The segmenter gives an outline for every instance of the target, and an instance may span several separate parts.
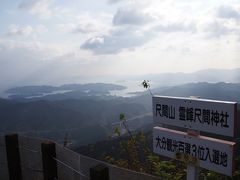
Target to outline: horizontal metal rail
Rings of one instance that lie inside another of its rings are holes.
[[[54,157],[51,157],[59,163],[63,165],[76,173],[82,176],[83,177],[88,178],[86,179],[91,179],[89,177],[85,175],[81,172],[80,172],[77,170],[73,168],[67,164],[58,159]]]

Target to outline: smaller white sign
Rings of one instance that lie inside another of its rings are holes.
[[[184,132],[169,129],[160,127],[153,127],[153,151],[158,154],[179,160],[210,170],[223,174],[230,176],[232,176],[234,169],[234,155],[236,143],[228,141],[216,139],[204,136],[191,136]]]
[[[237,127],[236,123],[237,119],[237,103],[235,102],[219,101],[202,99],[182,98],[178,97],[158,96],[153,96],[153,119],[155,123],[160,124],[164,124],[186,128],[190,129],[228,136],[234,137],[237,133],[236,129]]]

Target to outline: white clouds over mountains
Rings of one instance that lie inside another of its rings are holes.
[[[183,2],[179,1],[168,1],[159,2],[158,7],[153,7],[158,3],[148,0],[149,4],[141,2],[140,4],[136,1],[121,1],[126,3],[124,4],[115,13],[112,19],[112,27],[109,28],[109,32],[104,35],[96,36],[90,38],[81,45],[81,48],[90,50],[97,54],[107,54],[118,53],[125,49],[131,50],[137,47],[142,46],[150,41],[154,38],[158,38],[160,35],[167,34],[185,33],[185,35],[179,35],[179,39],[186,36],[194,41],[195,38],[198,39],[204,36],[205,41],[210,41],[211,38],[218,38],[229,35],[239,36],[238,30],[240,31],[239,23],[229,22],[232,18],[237,21],[240,20],[240,13],[239,8],[232,6],[221,5],[221,3],[217,3],[213,5],[214,0],[211,3],[212,7],[207,10],[201,9],[200,8],[196,15],[192,10],[199,6],[199,8],[203,5],[198,1],[189,1],[187,0]],[[102,42],[95,41],[93,40],[101,38]],[[117,3],[114,1],[108,1],[112,3]],[[159,12],[154,11],[159,8]],[[118,32],[117,36],[114,32]]]
[[[134,50],[135,48],[145,44],[147,42],[153,38],[153,37],[150,31],[149,32],[137,31],[136,29],[132,28],[128,27],[130,28],[118,28],[111,31],[110,31],[108,35],[101,36],[97,37],[98,36],[89,39],[83,44],[81,46],[82,49],[88,49],[93,51],[94,53],[99,54],[114,54],[119,53],[124,50]]]
[[[174,21],[172,22],[159,16],[153,16],[150,12],[143,8],[139,8],[143,5],[138,6],[138,4],[132,4],[130,5],[126,5],[122,7],[118,8],[112,19],[112,23],[107,34],[96,36],[90,38],[84,42],[81,46],[82,49],[87,49],[92,51],[96,54],[110,54],[119,53],[126,49],[131,51],[138,47],[142,46],[150,41],[154,38],[158,37],[159,33],[177,33],[181,32],[186,33],[191,33],[196,31],[196,27],[194,23]],[[101,39],[101,41],[98,40]]]
[[[125,50],[131,50],[143,46],[153,39],[163,35],[182,33],[186,33],[194,39],[195,37],[218,38],[229,35],[234,35],[239,36],[238,29],[239,31],[240,11],[240,6],[233,3],[229,5],[225,5],[220,1],[213,0],[209,1],[209,7],[199,0],[191,1],[190,0],[178,1],[174,0],[157,2],[152,0],[136,1],[138,0],[106,0],[108,6],[115,7],[114,14],[106,13],[109,19],[111,16],[111,23],[107,23],[103,18],[96,17],[97,13],[93,15],[93,12],[87,11],[78,13],[73,11],[65,14],[67,15],[62,18],[70,20],[56,25],[62,33],[82,34],[80,46],[83,50],[89,50],[96,54],[110,54],[119,53]],[[65,7],[56,5],[57,1],[51,0],[23,0],[18,6],[19,9],[26,11],[42,19],[51,18],[55,15],[62,13],[61,9],[67,8]],[[7,35],[22,35],[26,36],[30,34],[34,31],[30,25],[26,25],[22,27],[13,26],[9,28]],[[193,11],[197,9],[196,13]],[[229,22],[233,20],[236,22]],[[206,11],[203,7],[207,9]]]
[[[240,5],[239,0],[210,0],[206,1],[200,0],[90,0],[83,1],[75,0],[66,1],[48,0],[20,0],[16,1],[6,1],[0,5],[0,17],[2,25],[0,29],[0,62],[5,65],[0,67],[3,77],[12,76],[7,68],[11,69],[24,81],[26,77],[20,75],[33,76],[37,74],[38,79],[41,79],[41,72],[47,80],[51,76],[59,78],[88,74],[92,76],[102,74],[141,74],[144,68],[145,73],[171,72],[176,71],[187,72],[207,68],[232,68],[236,66],[240,67],[239,57],[240,39]],[[32,67],[37,73],[33,72]],[[15,63],[16,67],[12,68]]]

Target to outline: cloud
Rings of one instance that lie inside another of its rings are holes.
[[[31,34],[33,32],[33,28],[29,25],[28,25],[24,27],[20,27],[17,25],[10,25],[8,29],[8,32],[6,34],[9,36],[27,36]]]
[[[124,0],[108,0],[107,2],[110,4],[115,4],[120,2]]]
[[[35,29],[35,31],[39,34],[40,34],[44,33],[48,31],[48,28],[46,26],[42,25],[37,25]]]
[[[148,14],[133,8],[124,8],[126,9],[120,8],[114,16],[112,21],[113,25],[112,29],[108,33],[104,33],[104,35],[97,35],[93,36],[87,40],[81,45],[81,49],[89,50],[96,54],[116,54],[121,52],[124,50],[133,50],[138,47],[142,46],[153,39],[154,36],[156,39],[159,33],[174,33],[178,32],[185,33],[192,33],[197,31],[196,24],[194,23],[185,21],[181,22],[168,22],[162,18],[162,21],[158,21]]]
[[[86,33],[95,32],[99,29],[94,25],[89,23],[85,24],[78,24],[72,31],[75,33]]]
[[[163,24],[157,25],[154,29],[156,30],[154,31],[163,32],[169,33],[176,32],[194,32],[198,29],[196,29],[196,25],[193,23],[185,23],[181,22],[183,23],[173,23]]]
[[[48,29],[43,25],[36,25],[35,27],[29,26],[31,25],[21,26],[13,24],[8,27],[8,30],[6,34],[8,36],[29,36],[33,34],[35,35],[40,34],[42,34],[48,31]]]
[[[95,25],[91,23],[81,23],[77,24],[73,23],[67,23],[63,24],[59,24],[58,27],[59,28],[64,32],[79,33],[86,34],[99,31],[99,28]]]
[[[142,25],[151,22],[153,19],[149,14],[145,13],[133,8],[120,8],[116,13],[113,18],[113,25]]]
[[[79,14],[75,15],[71,15],[69,19],[71,20],[60,24],[57,24],[57,28],[61,31],[66,33],[85,34],[94,34],[96,35],[97,33],[104,34],[107,30],[108,32],[110,22],[112,17],[113,16],[109,17],[109,23],[106,23],[105,18],[104,16],[103,18],[103,14],[98,14],[86,12],[82,12]]]
[[[81,48],[86,50],[90,50],[96,54],[114,54],[119,53],[124,50],[132,50],[145,44],[154,38],[154,37],[157,38],[159,33],[161,32],[166,33],[174,33],[178,32],[185,33],[192,33],[196,31],[196,25],[193,23],[170,23],[166,24],[159,24],[147,27],[147,29],[144,25],[144,28],[137,26],[118,26],[107,34],[102,36],[95,36],[91,38],[90,38],[81,45]]]
[[[217,11],[217,15],[219,18],[230,19],[240,19],[240,10],[235,9],[234,7],[228,6],[220,6]]]
[[[53,13],[51,9],[50,10],[50,5],[55,1],[53,0],[25,0],[21,2],[18,7],[19,9],[28,11],[29,12],[32,14],[37,15],[41,18],[47,18],[51,17]]]
[[[209,38],[219,38],[223,36],[231,35],[235,35],[239,36],[239,31],[240,31],[239,27],[234,24],[228,23],[228,21],[226,20],[214,19],[216,20],[211,20],[207,22],[203,23],[205,24],[200,24],[199,27],[203,33],[206,33],[208,39]]]
[[[124,50],[125,49],[130,50],[134,50],[134,48],[141,46],[147,42],[153,37],[151,32],[150,31],[146,32],[137,31],[133,29],[127,28],[119,28],[121,29],[116,29],[110,32],[108,35],[100,36],[93,37],[89,39],[81,45],[81,48],[84,49],[93,51],[96,54],[113,54],[118,53]]]
[[[15,86],[34,84],[53,84],[60,83],[60,84],[72,82],[78,82],[82,80],[81,78],[86,75],[93,75],[90,73],[94,73],[98,71],[98,67],[91,64],[91,59],[88,59],[88,55],[78,50],[73,50],[66,45],[56,44],[51,44],[38,42],[26,41],[11,40],[4,38],[0,38],[0,70],[1,74],[0,79],[1,84],[0,88],[0,92],[5,89],[10,87]]]

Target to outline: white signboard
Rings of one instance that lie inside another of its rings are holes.
[[[232,176],[234,168],[234,157],[233,157],[236,145],[236,143],[228,141],[220,140],[204,136],[200,136],[196,137],[187,135],[187,133],[179,131],[173,130],[168,129],[160,127],[154,127],[153,132],[153,151],[158,154],[190,163],[194,164],[193,165],[208,169],[225,175]]]
[[[177,97],[157,96],[153,96],[153,119],[155,123],[160,124],[165,124],[175,126],[202,131],[233,137],[236,136],[237,107],[237,103],[235,102],[218,101],[201,99],[181,98]]]

